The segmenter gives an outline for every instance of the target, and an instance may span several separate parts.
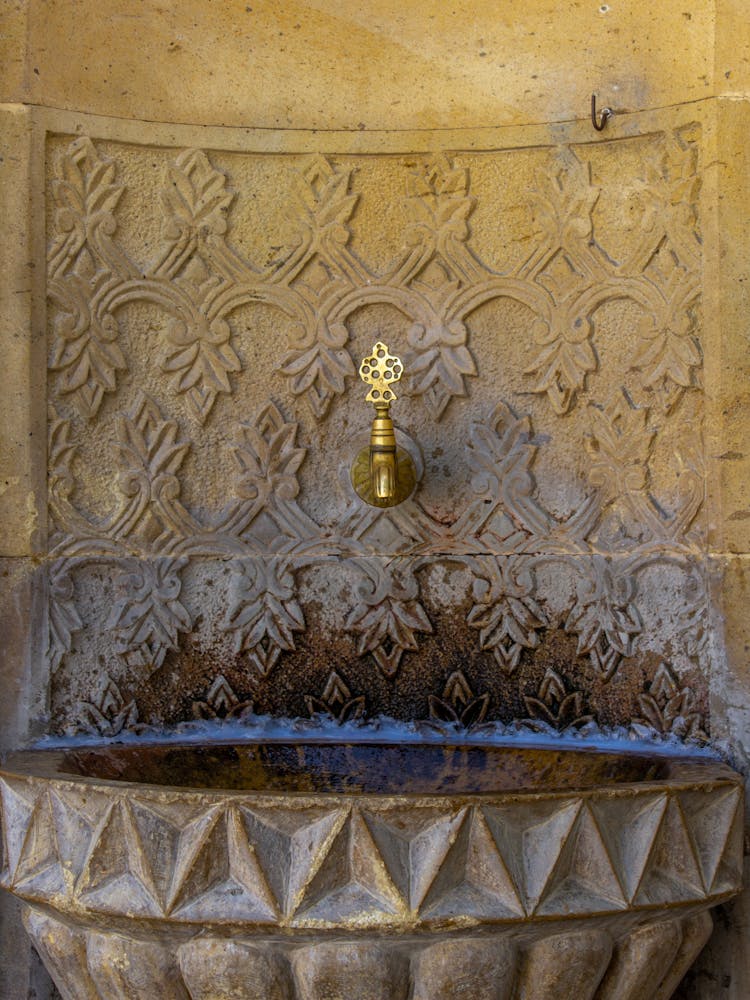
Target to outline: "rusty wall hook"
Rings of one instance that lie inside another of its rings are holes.
[[[613,115],[614,113],[611,108],[606,107],[601,110],[600,119],[597,118],[596,99],[596,95],[592,93],[591,100],[591,116],[592,124],[596,131],[600,132],[604,130],[607,122]]]

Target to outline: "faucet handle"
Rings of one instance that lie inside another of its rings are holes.
[[[364,359],[359,370],[360,378],[371,387],[365,401],[373,403],[378,407],[388,407],[397,397],[393,388],[394,384],[399,381],[403,373],[403,366],[400,358],[390,355],[388,346],[381,342],[377,342],[373,348],[371,356]]]

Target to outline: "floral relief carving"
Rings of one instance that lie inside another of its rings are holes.
[[[514,557],[501,561],[488,557],[476,556],[470,562],[475,574],[473,588],[474,604],[467,619],[468,624],[480,631],[481,649],[491,650],[498,664],[505,673],[512,674],[517,667],[523,648],[535,648],[539,642],[538,631],[549,624],[546,615],[535,599],[536,585],[531,562],[521,557]]]
[[[466,246],[469,235],[468,219],[475,201],[469,194],[469,171],[464,168],[454,167],[444,154],[432,159],[423,169],[409,174],[407,184],[407,209],[411,220],[405,234],[406,242],[414,248],[415,263],[410,266],[409,288],[425,300],[424,318],[414,322],[407,336],[411,351],[407,356],[406,366],[411,376],[411,390],[414,395],[423,397],[432,416],[440,420],[453,396],[467,396],[466,378],[477,375],[476,363],[467,345],[468,334],[461,317],[451,311],[451,300],[460,289],[482,274],[482,266]]]
[[[106,676],[95,700],[91,702],[80,702],[78,708],[78,718],[74,728],[75,732],[95,736],[110,738],[115,737],[126,731],[137,731],[139,714],[134,700],[125,702],[117,685]]]
[[[60,666],[64,657],[72,648],[73,634],[84,627],[75,603],[75,586],[70,571],[71,567],[68,561],[64,560],[50,569],[48,576],[48,638],[47,655],[51,671],[55,672]]]
[[[676,271],[670,278],[665,292],[666,296],[660,311],[643,316],[638,328],[641,343],[634,355],[631,364],[632,369],[641,372],[641,383],[644,388],[653,392],[662,409],[668,413],[674,409],[685,391],[698,385],[703,361],[697,334],[698,323],[694,308],[699,292],[698,282],[686,280],[684,274]]]
[[[241,371],[241,364],[230,343],[231,333],[230,327],[224,319],[216,318],[210,324],[201,317],[189,324],[179,319],[172,320],[167,331],[167,347],[162,364],[163,370],[173,374],[173,387],[177,393],[185,393],[194,418],[203,423],[211,410],[219,393],[228,393],[232,391],[229,374]]]
[[[565,621],[565,629],[578,635],[578,653],[588,653],[593,669],[606,681],[611,680],[622,658],[631,655],[635,637],[641,632],[642,624],[638,610],[633,601],[636,591],[635,578],[603,556],[594,554],[580,577],[576,593],[576,600]]]
[[[146,510],[153,509],[165,528],[180,528],[175,522],[175,502],[179,496],[180,486],[177,474],[190,447],[189,442],[178,440],[179,430],[176,421],[164,420],[156,404],[142,394],[130,414],[119,417],[117,422],[118,436],[115,446],[120,472],[117,482],[127,502],[113,529],[113,535],[127,536],[132,532]]]
[[[393,301],[412,318],[410,367],[415,395],[423,397],[434,417],[441,417],[451,398],[467,394],[466,379],[478,373],[468,343],[464,317],[481,302],[506,295],[524,302],[537,314],[530,331],[538,349],[526,372],[535,378],[534,391],[546,394],[557,413],[568,413],[597,362],[594,346],[596,309],[612,295],[612,279],[628,275],[618,294],[625,294],[655,317],[655,329],[643,326],[647,345],[635,365],[643,368],[646,388],[667,377],[684,390],[701,361],[689,325],[698,286],[689,273],[697,258],[697,241],[681,235],[692,229],[699,186],[694,148],[681,137],[667,137],[661,166],[650,165],[640,195],[644,207],[644,245],[632,260],[619,265],[601,251],[593,235],[593,213],[601,193],[591,179],[591,168],[569,147],[558,153],[551,170],[538,169],[532,191],[542,240],[518,273],[506,278],[493,272],[470,250],[468,221],[474,205],[467,170],[441,153],[408,175],[406,204],[411,219],[405,235],[409,253],[383,276],[371,273],[349,248],[349,225],[360,196],[350,191],[352,174],[317,154],[300,170],[298,200],[287,212],[299,235],[299,245],[284,262],[264,275],[226,243],[227,215],[233,197],[225,177],[201,150],[185,150],[169,169],[162,197],[166,218],[164,245],[155,263],[143,270],[145,281],[112,240],[115,209],[123,189],[115,183],[115,164],[100,157],[89,139],[76,140],[62,159],[56,187],[58,236],[50,256],[50,294],[57,302],[61,327],[51,368],[65,373],[60,391],[79,392],[82,404],[93,416],[104,392],[116,390],[115,372],[128,366],[118,344],[113,308],[135,299],[154,302],[171,314],[164,365],[199,421],[205,421],[219,393],[231,393],[231,375],[242,370],[226,317],[242,301],[269,301],[279,306],[297,324],[292,346],[282,363],[294,395],[305,395],[317,416],[323,416],[355,370],[347,348],[347,315],[369,300]],[[667,280],[644,272],[665,239],[676,245],[682,273]],[[88,321],[86,314],[97,277],[96,261],[106,268],[107,293],[97,298],[99,312]],[[96,259],[87,259],[87,240]]]
[[[179,634],[190,631],[192,623],[188,612],[179,599],[182,585],[180,571],[186,564],[186,560],[161,558],[153,561],[139,560],[123,561],[119,587],[122,595],[113,606],[106,627],[113,630],[116,650],[131,667],[144,667],[149,674],[161,666],[168,651],[178,649]]]
[[[212,166],[205,154],[199,150],[187,150],[179,155],[168,171],[167,183],[162,191],[162,201],[166,216],[162,257],[153,270],[154,278],[173,282],[184,294],[167,327],[162,369],[171,375],[175,393],[185,394],[192,416],[202,424],[212,410],[218,394],[232,392],[229,375],[241,371],[241,363],[231,343],[231,330],[226,320],[216,308],[217,300],[227,285],[224,273],[228,251],[219,242],[227,230],[227,213],[234,196],[226,188],[226,176]]]
[[[441,698],[431,694],[428,699],[429,709],[429,718],[440,727],[445,724],[462,729],[475,729],[484,722],[490,703],[489,693],[476,696],[462,671],[454,671],[448,679]]]
[[[174,245],[158,269],[168,273],[173,270],[168,261],[189,255],[187,247],[193,252],[201,241],[205,241],[211,236],[223,236],[227,230],[227,212],[235,195],[226,190],[226,176],[212,166],[207,156],[201,150],[189,149],[178,155],[173,166],[168,168],[168,182],[162,190],[161,195],[166,218],[165,237]]]
[[[196,719],[217,720],[235,720],[242,721],[253,714],[253,700],[240,700],[224,676],[220,673],[214,679],[207,691],[203,700],[194,701],[192,707],[193,715]]]
[[[334,670],[328,676],[323,692],[320,696],[306,695],[305,700],[308,712],[311,718],[318,715],[332,719],[340,724],[352,722],[363,718],[366,711],[366,699],[364,695],[353,697],[350,689],[339,673]]]
[[[241,500],[251,502],[251,509],[243,519],[249,524],[261,509],[270,505],[287,522],[295,534],[305,535],[305,528],[298,513],[288,505],[299,493],[297,473],[306,455],[306,449],[295,445],[298,423],[285,421],[280,411],[272,402],[260,411],[253,423],[241,423],[237,425],[232,451],[237,468],[236,491]]]
[[[534,535],[543,537],[549,533],[552,519],[534,499],[535,485],[531,469],[537,447],[532,443],[531,423],[527,416],[518,418],[504,402],[499,402],[486,423],[472,422],[468,444],[468,460],[473,473],[472,488],[483,500],[469,507],[456,526],[455,532],[465,536],[470,533],[482,539],[487,535],[500,542],[503,548],[512,551],[523,547],[525,540]],[[494,522],[494,515],[500,510],[511,518],[510,524],[505,518],[499,525]]]
[[[696,149],[686,130],[655,137],[632,191],[641,213],[623,258],[601,242],[602,182],[583,147],[564,147],[533,175],[534,248],[519,265],[494,271],[476,253],[471,236],[483,177],[464,154],[417,157],[403,171],[405,226],[391,263],[378,270],[367,265],[358,213],[369,211],[356,166],[343,157],[291,157],[280,176],[293,178],[297,199],[285,198],[284,212],[295,236],[256,267],[230,239],[244,193],[234,192],[230,175],[198,148],[179,152],[166,170],[161,192],[162,226],[152,260],[131,261],[118,245],[116,215],[125,190],[119,165],[85,139],[76,139],[60,157],[53,187],[54,228],[49,257],[50,335],[49,497],[51,562],[47,574],[47,660],[54,671],[81,654],[74,636],[86,628],[110,628],[115,652],[148,677],[203,617],[191,584],[183,594],[182,571],[199,560],[232,560],[228,596],[217,623],[251,673],[262,677],[283,669],[283,654],[307,647],[307,569],[340,558],[360,581],[344,599],[337,628],[355,636],[357,656],[391,682],[439,627],[440,603],[419,571],[446,555],[461,567],[463,589],[450,597],[471,653],[496,672],[497,684],[477,699],[459,670],[432,709],[454,724],[479,725],[502,686],[514,685],[532,720],[559,730],[587,725],[589,690],[574,691],[552,670],[534,695],[519,686],[548,629],[575,635],[579,654],[589,657],[598,682],[611,680],[624,660],[641,652],[643,575],[653,570],[689,576],[702,542],[697,518],[706,492],[701,440],[675,425],[677,409],[698,408],[701,388],[699,178]],[[444,511],[425,488],[397,509],[375,512],[355,502],[326,522],[300,492],[319,475],[317,441],[286,401],[257,386],[267,371],[251,367],[256,333],[240,307],[256,304],[283,319],[286,343],[263,345],[295,404],[318,419],[349,417],[344,396],[355,375],[352,316],[369,306],[389,307],[404,319],[409,404],[434,421],[463,414],[466,432],[456,450],[473,491]],[[528,364],[470,414],[461,401],[485,392],[481,339],[468,316],[496,298],[523,306]],[[348,683],[333,669],[321,695],[294,688],[310,712],[345,722],[361,718],[375,699],[357,674]],[[90,427],[104,426],[115,464],[112,505],[101,512],[81,484]],[[615,373],[600,344],[599,308],[624,299],[638,345]],[[692,731],[677,720],[695,714],[678,686],[665,702],[656,679],[639,700],[642,723],[661,733]],[[558,459],[556,433],[581,435],[576,504],[567,512],[544,480]],[[97,625],[76,577],[81,565],[119,570],[116,599]],[[212,685],[194,703],[201,718],[222,718],[250,712],[215,665]],[[683,644],[688,659],[700,659],[704,594],[681,613],[695,638]],[[227,478],[196,504],[193,478],[202,476],[207,439],[217,448],[210,472]],[[146,378],[130,326],[152,338]],[[670,486],[650,467],[663,460],[663,435],[669,435]],[[148,318],[119,314],[129,303],[147,307]],[[129,402],[119,409],[101,402],[120,393]],[[525,408],[522,392],[540,397]]]
[[[116,181],[116,165],[111,160],[101,157],[89,139],[82,137],[74,141],[61,161],[59,174],[52,184],[52,194],[55,204],[55,237],[50,250],[47,290],[55,306],[54,335],[49,367],[57,376],[56,385],[59,395],[72,397],[84,417],[95,417],[106,392],[114,392],[117,387],[117,374],[128,367],[120,345],[116,319],[101,308],[101,293],[113,279],[130,275],[130,268],[112,240],[116,227],[114,212],[124,190]]]
[[[607,491],[609,499],[643,491],[648,484],[648,464],[655,432],[647,427],[648,409],[636,408],[624,391],[615,395],[606,408],[590,406],[591,434],[586,440],[586,446],[590,456],[589,478],[592,483]]]
[[[349,339],[348,327],[337,317],[325,317],[340,295],[351,292],[365,277],[363,267],[347,249],[350,233],[347,225],[359,197],[349,193],[352,171],[340,171],[322,156],[313,156],[298,177],[296,208],[287,212],[290,220],[299,233],[300,243],[292,257],[282,268],[277,278],[293,288],[305,300],[299,330],[282,362],[281,371],[289,377],[291,393],[296,396],[304,396],[316,417],[321,418],[326,414],[334,398],[344,392],[346,379],[355,376],[354,363],[345,348]]]
[[[707,736],[704,730],[704,723],[701,713],[697,710],[695,693],[689,686],[680,686],[680,682],[672,667],[667,662],[662,662],[646,688],[638,697],[638,703],[643,717],[635,720],[636,727],[647,731],[652,730],[661,735],[674,735],[682,739],[706,740]]]
[[[417,633],[432,633],[433,627],[419,600],[419,585],[414,575],[407,570],[358,559],[354,561],[363,576],[357,588],[357,603],[349,615],[346,628],[358,636],[357,649],[359,657],[370,653],[385,677],[393,677],[397,672],[405,653],[418,650]]]
[[[659,155],[646,161],[639,198],[641,205],[641,227],[647,238],[647,243],[639,248],[641,261],[646,255],[648,262],[655,251],[666,241],[683,266],[690,267],[698,263],[700,251],[700,237],[697,210],[701,179],[698,173],[697,152],[695,145],[679,132],[665,134],[661,137]]]
[[[76,453],[76,445],[71,437],[72,433],[70,421],[61,418],[53,406],[49,406],[48,419],[48,486],[50,493],[50,505],[66,502],[75,489],[75,477],[73,466]]]
[[[286,561],[279,562],[254,560],[241,562],[233,572],[226,615],[223,624],[224,630],[232,634],[235,652],[246,656],[249,663],[261,676],[266,676],[277,662],[282,652],[295,649],[294,633],[304,631],[306,624],[302,610],[295,596],[296,590],[293,576]]]
[[[560,732],[582,728],[593,721],[593,715],[584,714],[582,693],[576,689],[568,693],[564,679],[553,668],[547,668],[536,696],[523,696],[529,718],[526,723],[533,728],[537,728],[536,723],[541,724],[541,728],[549,727]]]
[[[546,394],[555,412],[561,415],[573,408],[577,394],[585,387],[587,375],[597,369],[597,361],[593,346],[592,303],[587,301],[593,283],[604,276],[603,260],[591,238],[593,230],[592,213],[599,198],[599,190],[591,184],[590,169],[569,148],[562,151],[551,171],[538,169],[533,193],[537,222],[542,232],[541,244],[524,268],[529,277],[548,291],[554,303],[554,311],[535,320],[531,332],[538,350],[524,373],[534,378],[533,392]]]

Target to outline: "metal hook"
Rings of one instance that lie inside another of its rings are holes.
[[[591,100],[591,116],[592,124],[596,131],[600,132],[604,130],[607,122],[613,115],[614,113],[611,108],[606,107],[601,110],[601,115],[600,120],[597,119],[596,100],[596,95],[592,93]]]

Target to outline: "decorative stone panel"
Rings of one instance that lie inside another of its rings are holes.
[[[330,709],[335,717],[445,718],[446,690],[463,692],[446,717],[457,725],[529,719],[556,731],[591,723],[704,739],[707,732],[705,543],[698,125],[684,123],[655,133],[595,143],[431,155],[275,154],[163,148],[60,135],[48,139],[49,521],[45,623],[54,730],[111,732],[236,712],[292,717]],[[367,507],[351,489],[348,470],[367,436],[368,414],[355,369],[378,337],[404,357],[407,377],[393,416],[420,448],[425,472],[414,497],[390,511]]]

